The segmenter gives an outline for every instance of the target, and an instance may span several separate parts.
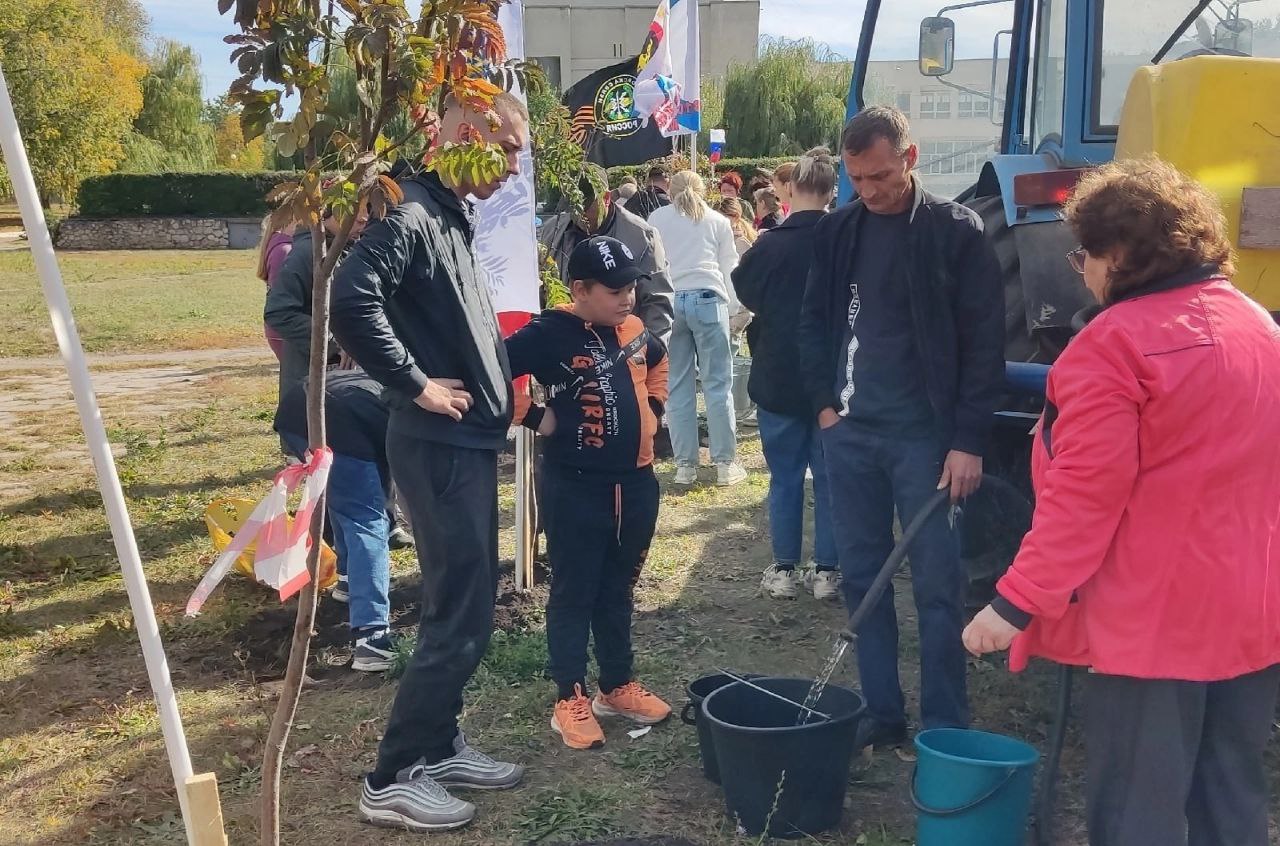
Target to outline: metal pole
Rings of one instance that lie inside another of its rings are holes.
[[[163,736],[190,846],[195,846],[185,786],[192,773],[192,766],[165,654],[130,518],[71,308],[61,276],[3,71],[0,67],[0,145],[28,237],[30,248],[47,303],[56,339],[69,376],[111,530],[152,690],[158,707]]]
[[[536,548],[533,487],[533,474],[534,432],[522,426],[517,429],[515,436],[516,460],[515,486],[516,551],[515,562],[515,586],[518,591],[526,591],[532,589]]]

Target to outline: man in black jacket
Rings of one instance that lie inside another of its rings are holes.
[[[518,156],[528,137],[528,112],[519,100],[505,93],[493,105],[501,123],[493,129],[483,115],[452,103],[442,119],[441,138],[457,138],[465,125],[506,152],[507,170],[493,182],[447,186],[433,171],[403,179],[404,200],[371,225],[335,273],[332,307],[332,330],[345,351],[386,389],[390,409],[387,449],[391,472],[409,510],[422,574],[423,597],[417,649],[401,680],[374,770],[365,779],[359,812],[372,823],[420,831],[456,828],[474,818],[475,806],[452,797],[443,787],[505,788],[516,785],[524,774],[521,766],[498,762],[469,746],[457,723],[464,687],[479,664],[491,637],[498,572],[497,531],[497,453],[505,444],[514,405],[509,366],[488,291],[473,256],[471,196],[485,200],[518,170]]]
[[[1003,298],[997,259],[982,235],[981,218],[964,207],[927,194],[912,172],[919,156],[904,115],[893,108],[870,107],[851,120],[842,136],[842,161],[860,199],[826,217],[816,228],[814,258],[806,287],[799,333],[801,376],[819,424],[829,476],[845,598],[851,610],[859,604],[893,546],[894,511],[904,527],[940,489],[948,489],[954,505],[975,491],[981,481],[982,459],[1003,384]],[[961,640],[964,585],[958,533],[946,507],[934,511],[909,548],[914,595],[919,617],[921,664],[921,720],[925,728],[968,725],[964,651]],[[897,624],[891,587],[861,625],[857,646],[860,676],[870,712],[859,728],[859,747],[906,741],[906,711],[897,671]]]
[[[761,444],[770,475],[768,506],[773,562],[764,572],[760,589],[774,599],[795,599],[801,581],[797,572],[803,545],[806,471],[811,471],[815,499],[813,565],[803,577],[818,600],[839,598],[838,561],[831,523],[828,478],[816,421],[802,383],[796,377],[798,328],[802,299],[815,246],[815,230],[822,220],[836,177],[834,157],[823,147],[802,156],[794,171],[792,214],[745,252],[731,277],[740,301],[754,316],[746,331],[753,361],[747,389],[756,405]]]
[[[625,201],[625,208],[630,212],[647,221],[651,213],[657,209],[671,204],[669,196],[670,178],[670,169],[664,165],[658,164],[650,167],[647,176],[647,186]]]

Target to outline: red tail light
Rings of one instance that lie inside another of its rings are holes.
[[[1018,174],[1014,178],[1013,195],[1015,205],[1023,207],[1062,205],[1067,201],[1081,178],[1088,170],[1077,168],[1035,173]]]

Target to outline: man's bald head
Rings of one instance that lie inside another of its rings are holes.
[[[486,199],[494,194],[508,178],[519,173],[519,155],[529,140],[529,115],[527,107],[520,98],[509,92],[503,92],[494,97],[493,110],[499,118],[499,126],[493,130],[485,113],[475,111],[459,103],[451,96],[446,99],[444,115],[441,120],[441,141],[458,141],[462,125],[467,124],[474,128],[482,142],[499,145],[506,155],[507,166],[500,178],[476,186],[465,181],[454,189],[461,197],[471,195],[479,199]]]

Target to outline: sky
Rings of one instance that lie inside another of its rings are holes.
[[[170,38],[191,45],[201,56],[207,99],[227,90],[235,75],[227,59],[232,48],[222,42],[222,37],[233,31],[230,15],[218,16],[215,0],[140,0],[150,16],[152,37]],[[763,35],[797,38],[818,36],[835,51],[851,58],[855,51],[864,8],[863,0],[761,0],[760,30]],[[941,0],[884,0],[876,42],[878,58],[914,58],[920,18],[937,12]],[[1008,19],[1010,4],[1000,3],[994,11],[978,9],[954,13],[960,37],[960,55],[964,53],[964,34],[969,23],[985,16]],[[982,27],[983,36],[989,46],[991,27]]]

